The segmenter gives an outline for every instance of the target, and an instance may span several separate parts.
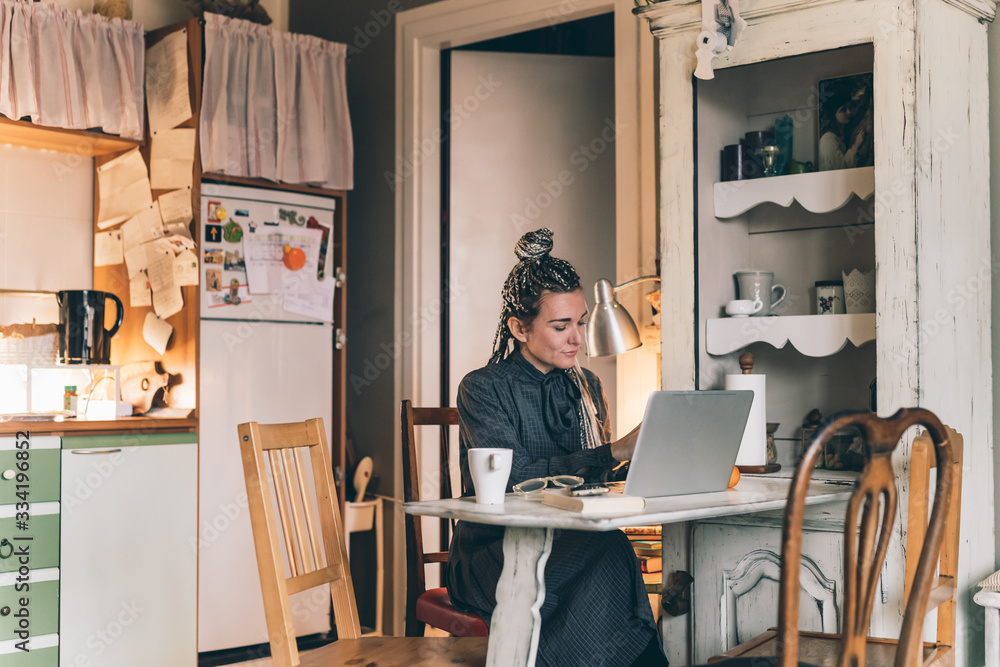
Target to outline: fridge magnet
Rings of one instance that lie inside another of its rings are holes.
[[[241,250],[236,250],[232,251],[225,251],[223,266],[226,271],[241,271],[245,270],[245,263]]]
[[[283,263],[286,268],[291,271],[295,271],[299,270],[305,266],[306,260],[305,252],[300,248],[285,245],[283,248]]]
[[[223,229],[221,224],[206,224],[205,229],[205,241],[213,243],[221,243],[223,239]]]
[[[224,265],[224,251],[221,249],[207,249],[204,254],[204,264],[211,264]]]
[[[873,73],[866,73],[850,76],[821,80],[818,85],[819,107],[819,144],[818,151],[820,171],[870,166],[874,166],[873,125]]]
[[[249,211],[245,209],[236,209],[234,212],[234,217],[249,217]]]
[[[206,270],[206,290],[210,292],[217,292],[221,291],[222,271],[216,268],[211,268]]]
[[[207,204],[207,208],[206,213],[208,222],[220,222],[219,218],[216,217],[216,211],[220,206],[221,202],[217,201],[209,201]]]
[[[223,228],[223,236],[226,242],[236,243],[241,241],[243,234],[243,229],[240,224],[232,220],[230,220]]]
[[[217,206],[214,212],[215,217],[218,222],[224,222],[227,217],[227,211],[224,207],[220,205],[221,206]]]
[[[310,216],[305,226],[310,229],[321,229],[322,231],[317,272],[317,279],[322,280],[325,276],[325,266],[327,255],[328,242],[330,230],[329,226],[320,223],[314,216]]]
[[[298,215],[297,211],[293,210],[279,208],[279,219],[287,221],[290,224],[298,226],[304,226],[306,223],[304,216]]]
[[[229,291],[224,298],[224,303],[231,305],[239,305],[242,299],[238,296],[240,285],[239,279],[231,279],[229,287]]]
[[[249,233],[255,233],[257,229],[257,224],[251,221],[248,221],[248,225]]]

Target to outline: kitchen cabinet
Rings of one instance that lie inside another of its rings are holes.
[[[58,665],[59,625],[58,604],[60,589],[59,552],[59,437],[19,433],[14,437],[0,437],[0,663],[14,667],[54,667]],[[29,553],[23,559],[19,551],[26,547]],[[27,631],[27,644],[25,638],[17,633]],[[27,507],[18,505],[26,499]],[[18,478],[19,473],[25,474],[27,478]]]
[[[774,270],[776,281],[790,289],[785,315],[811,316],[813,281],[838,277],[841,269],[876,268],[875,340],[825,357],[805,357],[792,348],[754,344],[755,371],[768,374],[767,420],[781,423],[776,437],[788,444],[807,409],[865,408],[869,383],[875,378],[878,412],[886,416],[902,406],[925,406],[965,436],[977,465],[964,473],[959,588],[970,589],[979,573],[995,570],[993,534],[977,527],[994,525],[994,507],[973,500],[992,493],[993,472],[990,283],[994,264],[990,253],[987,44],[986,26],[996,15],[993,0],[932,0],[910,4],[883,0],[763,0],[742,6],[747,25],[738,42],[715,58],[715,80],[694,80],[696,43],[702,29],[702,2],[655,2],[636,9],[659,39],[659,234],[663,303],[669,303],[672,317],[663,319],[661,369],[664,390],[720,387],[724,373],[737,372],[734,358],[708,354],[707,321],[721,317],[721,306],[733,296],[732,272],[745,269]],[[815,161],[818,81],[861,72],[873,72],[874,190],[869,200],[863,186],[835,210],[813,211],[798,187],[825,174],[786,176],[796,193],[716,211],[719,174],[719,150],[750,130],[763,129],[787,112],[794,119],[794,159]],[[899,509],[870,629],[875,636],[897,636],[902,612],[907,488],[900,483]],[[685,618],[665,619],[663,632],[670,660],[685,664],[700,637],[714,636],[715,649],[700,644],[699,653],[724,648],[723,627],[699,628],[698,623],[715,623],[696,615],[693,637]],[[676,570],[703,565],[710,542],[691,541],[701,529],[664,528]],[[958,665],[982,643],[967,600],[958,608]],[[747,522],[730,536],[734,557],[777,545],[753,536],[766,528]],[[700,583],[695,594],[694,608],[720,604],[711,586]],[[894,459],[899,479],[904,479],[910,444],[906,439]]]
[[[694,597],[692,607],[694,622],[694,661],[702,665],[712,656],[735,647],[778,625],[776,601],[778,597],[782,512],[768,512],[746,519],[734,518],[693,524],[692,543],[694,553],[699,554],[699,564],[694,573]],[[803,540],[802,550],[800,629],[829,633],[839,632],[839,619],[843,598],[843,521],[845,506],[841,503],[812,509]]]
[[[180,667],[197,665],[196,635],[197,551],[197,446],[194,434],[153,434],[126,433],[109,436],[67,437],[62,440],[62,473],[61,504],[63,508],[60,615],[69,621],[60,626],[60,666],[71,667],[90,664],[105,667]]]

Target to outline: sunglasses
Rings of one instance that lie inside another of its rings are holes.
[[[582,477],[570,475],[558,475],[541,478],[535,478],[523,481],[513,486],[513,491],[519,495],[528,499],[540,499],[542,496],[542,491],[548,486],[550,481],[555,487],[566,488],[574,488],[583,484],[585,480]]]

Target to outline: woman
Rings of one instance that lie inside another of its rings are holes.
[[[851,96],[845,92],[833,95],[823,107],[820,123],[819,171],[859,167],[858,152],[866,138],[867,133],[860,129],[856,132],[850,133],[853,113]],[[851,144],[849,150],[846,146],[849,140]]]
[[[465,376],[459,387],[457,404],[460,415],[461,471],[467,489],[474,489],[466,460],[469,447],[506,447],[514,450],[508,489],[524,480],[562,474],[578,475],[595,482],[632,455],[637,429],[619,441],[605,444],[608,438],[607,405],[599,379],[590,371],[581,369],[577,359],[583,339],[587,308],[576,272],[567,261],[551,257],[552,231],[544,229],[524,235],[514,249],[519,261],[506,280],[503,291],[503,308],[489,364]],[[546,596],[541,611],[542,624],[536,663],[542,667],[584,663],[592,667],[666,666],[634,550],[623,532],[587,533],[557,530],[545,571]],[[445,581],[452,601],[458,608],[475,611],[489,623],[496,604],[495,590],[503,564],[503,528],[459,521],[452,540]]]

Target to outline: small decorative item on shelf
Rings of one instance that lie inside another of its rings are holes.
[[[779,155],[781,154],[781,150],[776,144],[768,144],[760,149],[763,172],[763,177],[771,177],[779,175],[778,166]]]
[[[777,161],[777,175],[785,175],[789,173],[789,165],[792,159],[793,143],[793,120],[791,116],[787,114],[775,120],[774,143],[779,149]]]
[[[839,280],[831,281],[819,281],[815,282],[817,305],[817,314],[845,314],[844,299],[844,289],[843,282]]]
[[[815,168],[812,162],[801,162],[793,159],[788,161],[787,170],[787,174],[795,174],[810,173],[815,171]]]
[[[724,146],[722,153],[722,171],[721,178],[722,182],[729,181],[742,180],[747,178],[745,170],[747,160],[744,143],[739,143],[730,145]]]
[[[769,465],[778,463],[777,451],[775,443],[775,433],[780,424],[769,422],[766,425],[767,462]]]
[[[261,6],[259,0],[184,0],[185,5],[196,17],[202,17],[205,12],[220,14],[234,18],[242,19],[268,26],[272,21],[265,8]]]
[[[774,143],[774,133],[770,130],[758,130],[745,133],[744,140],[744,153],[745,157],[744,168],[744,178],[758,178],[763,176],[764,168],[761,150],[766,146]]]
[[[855,268],[849,272],[842,272],[845,306],[847,314],[868,313],[875,313],[875,269],[863,272]]]
[[[799,444],[794,453],[794,461],[797,466],[799,461],[811,442],[818,428],[822,421],[822,415],[820,411],[814,408],[803,419]],[[816,467],[822,467],[822,457],[817,462]]]

